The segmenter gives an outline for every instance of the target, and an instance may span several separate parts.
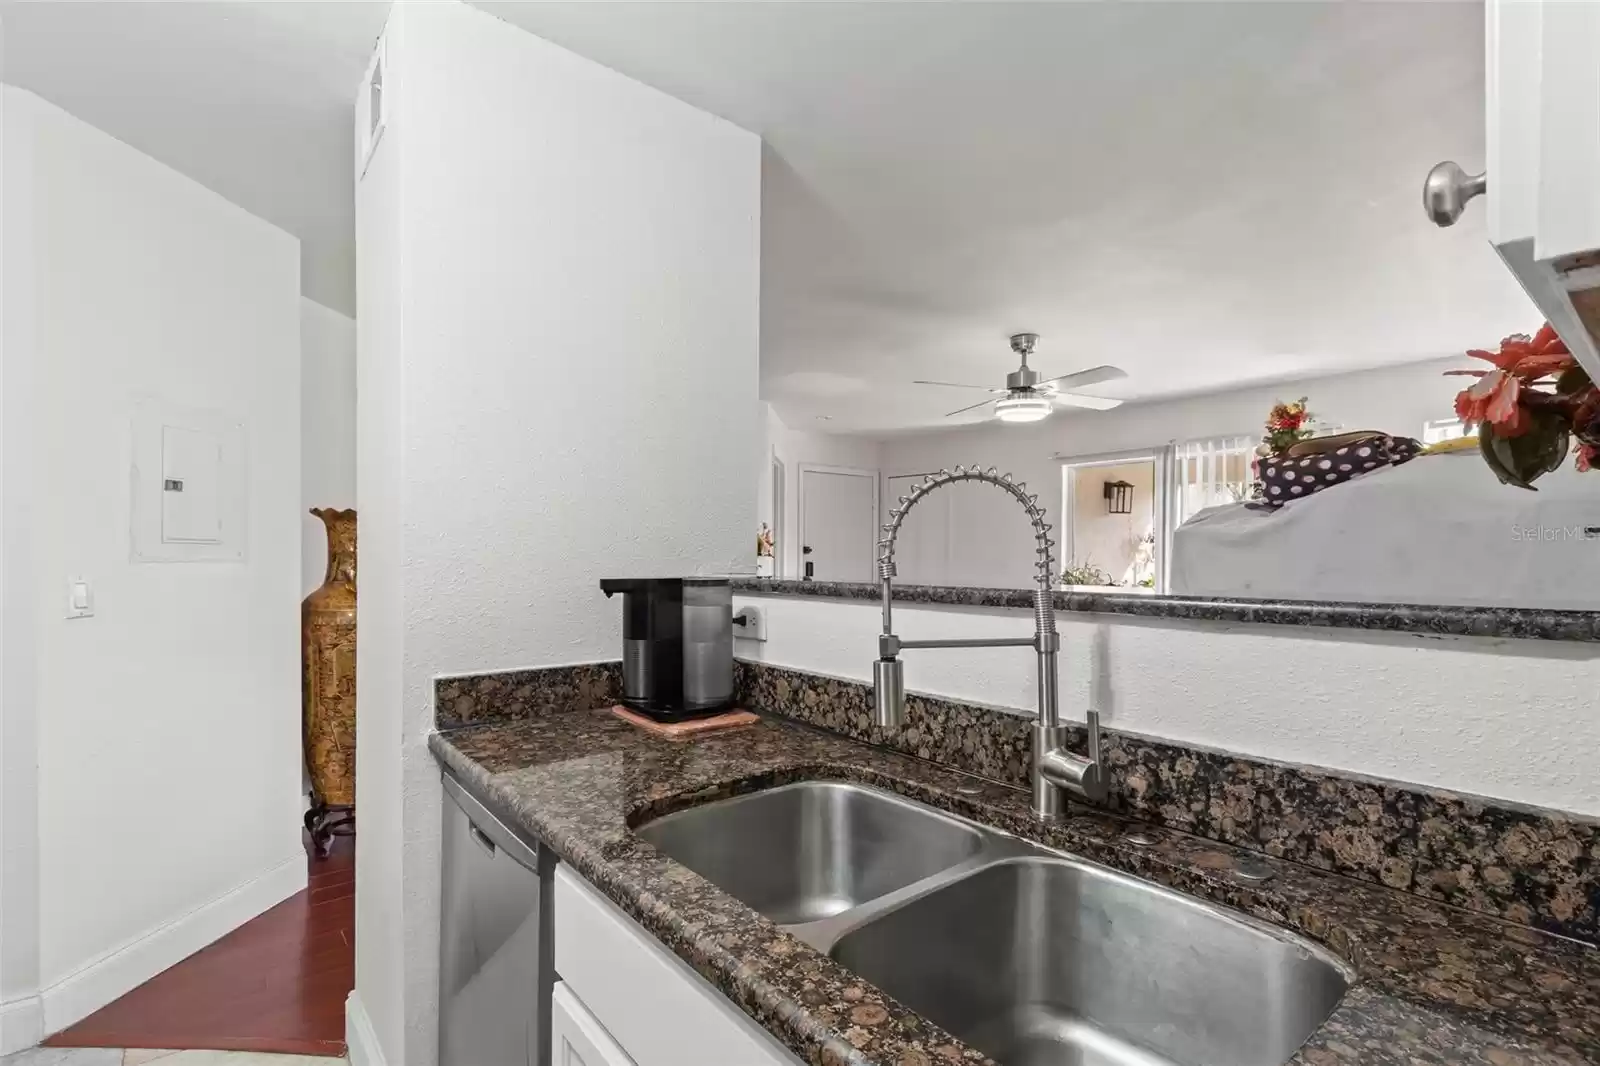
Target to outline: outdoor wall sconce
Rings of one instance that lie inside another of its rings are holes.
[[[1104,496],[1107,502],[1108,513],[1115,514],[1130,514],[1132,510],[1132,500],[1134,484],[1124,481],[1109,481],[1104,484]]]

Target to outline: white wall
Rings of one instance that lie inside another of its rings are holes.
[[[32,542],[33,427],[32,418],[32,362],[19,354],[32,351],[31,317],[16,310],[27,303],[31,244],[29,217],[0,211],[0,302],[6,306],[0,316],[0,497],[0,891],[0,1056],[35,1044],[43,1034],[42,1008],[38,997],[39,955],[38,902],[38,760]],[[5,108],[0,98],[0,196],[14,184],[5,174]]]
[[[881,448],[884,476],[934,471],[959,464],[993,465],[1027,482],[1056,525],[1063,512],[1060,459],[1158,447],[1174,441],[1238,434],[1257,438],[1272,403],[1305,395],[1319,420],[1351,430],[1368,428],[1419,436],[1425,420],[1453,417],[1453,398],[1463,379],[1442,377],[1442,372],[1472,362],[1464,357],[1154,403],[1129,405],[1109,411],[1059,411],[1043,422],[1029,425],[982,424],[978,426],[887,439]],[[951,550],[998,587],[1030,587],[1033,557],[1022,512],[995,497],[999,504],[972,511],[969,526],[953,535]],[[906,525],[918,519],[914,510]]]
[[[437,674],[616,658],[621,609],[597,590],[604,575],[724,573],[750,558],[762,433],[758,419],[759,139],[746,132],[460,4],[395,5],[387,32],[389,128],[358,190],[358,505],[362,513],[358,782],[364,821],[357,852],[357,987],[351,1018],[369,1020],[388,1066],[428,1066],[436,1056],[439,770],[426,749]]]
[[[304,297],[301,302],[301,516],[301,591],[307,594],[322,583],[326,570],[326,539],[324,523],[307,512],[314,507],[350,508],[355,506],[356,368],[355,320]]]
[[[1112,728],[1249,755],[1371,775],[1600,816],[1600,778],[1594,773],[1593,680],[1600,652],[1589,644],[1371,633],[1307,627],[1153,621],[1074,613],[1057,615],[1062,636],[1061,701],[1064,716],[1078,722],[1092,705]],[[766,613],[767,643],[737,642],[736,655],[869,683],[882,616],[876,603],[736,595],[735,608],[757,605]],[[1034,660],[1029,648],[905,653],[906,685],[914,690],[1036,714]],[[1033,630],[1029,612],[941,609],[896,605],[895,630],[904,639],[1027,635]]]
[[[401,771],[403,739],[425,710],[403,705],[402,529],[404,489],[401,465],[403,384],[399,356],[401,340],[400,184],[398,152],[405,130],[397,121],[380,143],[356,189],[357,283],[357,392],[358,624],[356,782],[360,825],[356,840],[356,984],[348,1009],[347,1040],[356,1066],[383,1066],[383,1047],[363,1048],[362,1039],[373,1027],[384,1034],[392,1066],[403,1061],[405,950],[402,923],[407,907],[426,907],[432,897],[427,889],[403,884],[403,806]],[[400,19],[391,14],[389,55],[399,59]],[[391,77],[385,91],[391,101],[399,96],[398,77]]]
[[[37,783],[37,971],[34,975],[47,1032],[71,1023],[306,884],[299,820],[299,309],[298,241],[27,92],[4,89],[6,576],[6,740],[14,717],[33,717]],[[136,564],[130,562],[130,412],[142,396],[224,413],[246,424],[247,559],[242,563]],[[95,616],[65,620],[65,585],[71,575],[86,575],[94,585]],[[7,973],[6,995],[27,997],[26,979]],[[7,775],[28,755],[7,745]],[[31,580],[12,582],[23,559]],[[8,894],[5,926],[18,917]]]
[[[777,538],[775,552],[782,560],[782,576],[792,578],[801,576],[799,491],[801,466],[810,465],[830,466],[879,471],[883,460],[880,442],[863,437],[796,430],[787,426],[769,404],[761,404],[765,430],[765,447],[758,481],[757,522],[764,522],[773,528]],[[784,515],[781,530],[775,522],[771,462],[773,456],[784,464]],[[740,572],[748,572],[749,558],[740,558],[747,567]],[[749,539],[753,552],[754,534]]]

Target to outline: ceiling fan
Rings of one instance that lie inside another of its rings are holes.
[[[1028,366],[1027,361],[1039,339],[1038,334],[1020,333],[1010,337],[1011,349],[1021,357],[1021,367],[1007,375],[1005,387],[999,388],[934,381],[916,381],[912,383],[984,390],[1001,397],[994,400],[985,400],[948,413],[945,417],[951,417],[993,403],[995,417],[1005,422],[1031,422],[1045,419],[1057,406],[1104,410],[1120,406],[1122,400],[1082,394],[1072,390],[1125,378],[1126,372],[1115,366],[1103,365],[1042,381],[1037,372]]]

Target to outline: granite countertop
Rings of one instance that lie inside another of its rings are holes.
[[[1153,845],[1139,848],[1120,838],[1127,821],[1081,808],[1055,826],[1041,826],[1029,815],[1027,793],[775,718],[690,742],[660,740],[620,721],[604,710],[569,710],[496,723],[466,726],[430,737],[431,750],[490,808],[535,836],[782,1042],[809,1063],[923,1066],[988,1062],[986,1058],[636,837],[630,828],[658,814],[718,797],[800,779],[848,780],[875,785],[1058,849],[1227,905],[1317,940],[1351,964],[1359,977],[1334,1013],[1290,1061],[1298,1066],[1549,1066],[1600,1062],[1600,949],[1296,864],[1266,859],[1275,876],[1257,884],[1235,879],[1235,864],[1248,853],[1177,832],[1149,827]]]
[[[1061,612],[1096,613],[1192,621],[1318,626],[1384,632],[1589,642],[1600,642],[1600,611],[1458,605],[1426,605],[1271,599],[1226,599],[1078,589],[1053,593],[1054,608]],[[951,586],[894,584],[893,601],[948,606],[1033,609],[1033,590]],[[798,596],[879,601],[882,591],[877,583],[815,581],[740,577],[732,579],[732,590],[740,594]]]

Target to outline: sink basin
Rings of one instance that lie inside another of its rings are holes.
[[[884,792],[845,783],[802,782],[675,812],[639,827],[636,835],[777,923],[795,925],[831,917],[964,862],[979,853],[984,837],[968,825]]]
[[[1086,863],[1042,857],[999,861],[899,906],[844,934],[832,948],[834,959],[1005,1066],[1276,1066],[1288,1060],[1335,1008],[1348,986],[1347,972],[1332,957],[1305,942],[1169,891]]]

